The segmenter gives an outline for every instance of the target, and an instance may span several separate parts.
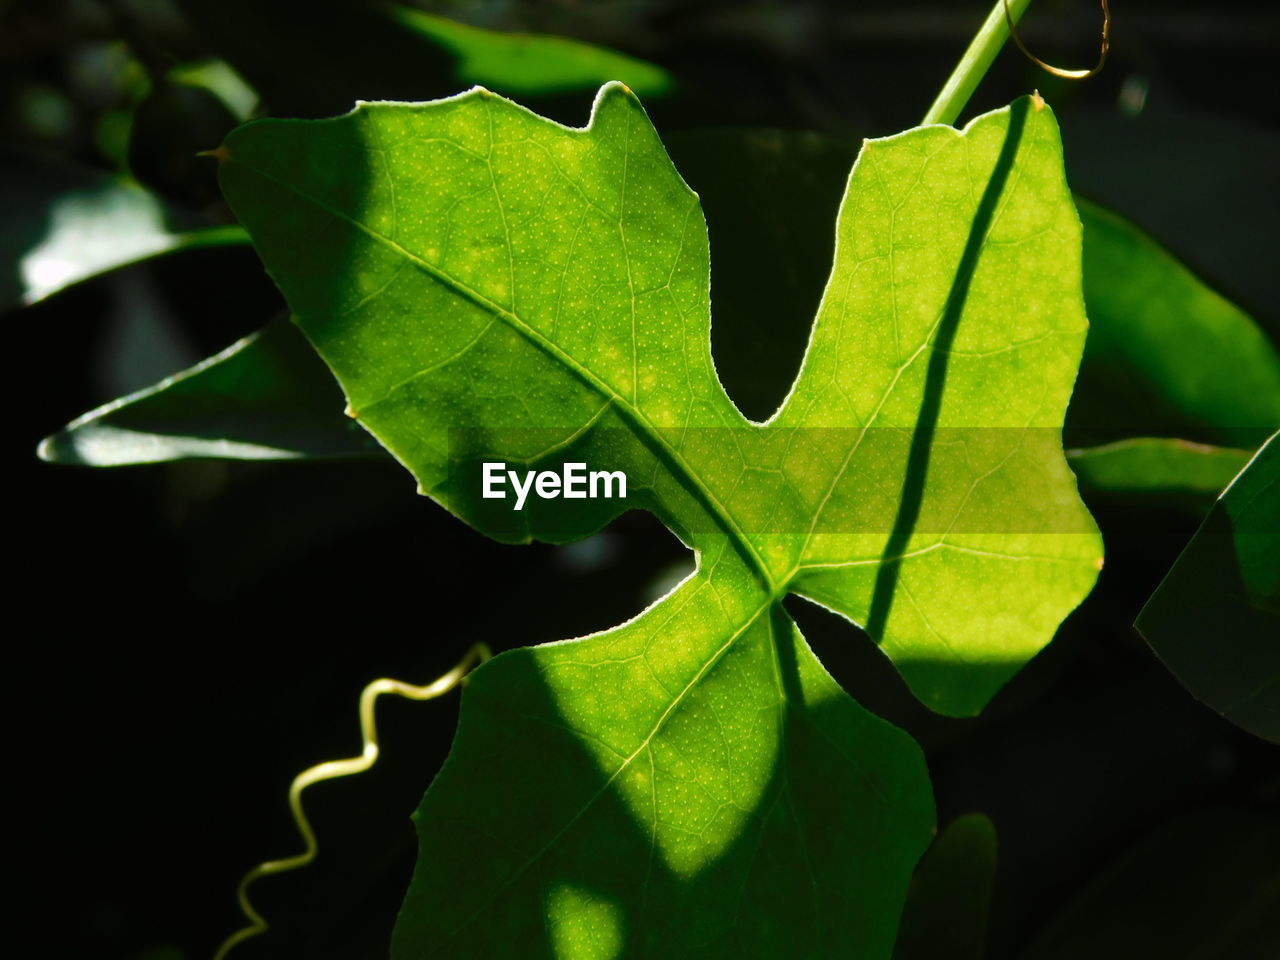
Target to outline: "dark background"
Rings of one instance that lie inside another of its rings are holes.
[[[688,562],[682,547],[648,518],[630,515],[584,546],[507,548],[488,542],[413,493],[413,481],[394,464],[187,464],[94,471],[37,462],[35,444],[84,410],[163,376],[261,326],[282,304],[247,248],[176,255],[88,282],[4,319],[19,385],[8,397],[12,426],[5,449],[12,562],[5,762],[10,800],[7,908],[25,955],[162,960],[203,957],[240,922],[233,891],[245,868],[299,847],[284,801],[289,779],[305,766],[358,749],[355,703],[363,684],[384,674],[422,683],[444,671],[476,640],[500,649],[606,629],[636,612]],[[824,662],[855,697],[914,733],[927,748],[942,824],[971,809],[989,814],[1000,836],[989,958],[1021,957],[1047,926],[1138,844],[1154,845],[1176,866],[1119,882],[1127,905],[1115,929],[1095,930],[1087,956],[1188,957],[1186,941],[1160,942],[1161,915],[1199,909],[1216,889],[1247,894],[1275,872],[1250,837],[1280,809],[1278,754],[1191,699],[1128,625],[1197,523],[1196,509],[1156,502],[1093,503],[1108,541],[1108,563],[1096,592],[979,720],[942,720],[916,705],[878,651],[853,627],[802,602],[790,605]],[[1072,185],[1140,223],[1276,335],[1280,328],[1276,259],[1278,141],[1274,88],[1265,71],[1280,51],[1274,5],[1176,0],[1116,0],[1112,60],[1100,78],[1059,82],[1006,49],[964,118],[1038,87],[1060,115]],[[680,164],[682,137],[699,128],[749,124],[819,131],[852,144],[846,161],[811,189],[834,205],[857,138],[891,134],[918,122],[988,8],[975,0],[507,2],[423,6],[486,26],[552,32],[599,42],[666,65],[680,81],[678,94],[647,105]],[[152,68],[218,54],[238,65],[277,116],[343,112],[355,98],[425,99],[457,92],[420,57],[406,64],[365,3],[60,2],[0,2],[0,134],[6,151],[111,169],[110,118],[124,109],[120,77],[130,56]],[[314,868],[254,887],[254,899],[274,926],[268,937],[237,949],[237,957],[381,958],[415,849],[408,816],[446,752],[456,718],[456,696],[424,705],[385,700],[380,712],[384,756],[374,774],[314,789],[307,800],[323,851]],[[133,172],[172,201],[224,220],[210,165],[192,162],[191,153],[217,144],[231,121],[211,100],[155,97],[134,115]],[[717,312],[717,354],[730,392],[767,414],[793,372],[829,261],[829,224],[810,267],[785,281],[797,313],[782,324]],[[1037,0],[1021,32],[1041,57],[1073,67],[1095,59],[1099,13],[1087,0]],[[705,198],[714,252],[752,201],[690,164],[685,174]],[[562,120],[585,122],[587,93],[546,106]],[[712,273],[732,304],[735,262],[724,253]],[[295,29],[253,31],[264,10],[279,12]]]

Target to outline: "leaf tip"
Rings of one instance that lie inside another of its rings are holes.
[[[56,435],[51,435],[41,440],[36,449],[36,455],[39,460],[49,463],[57,462],[55,445],[56,439]]]
[[[1036,88],[1031,95],[1031,102],[1034,110],[1038,112],[1043,110],[1046,105],[1045,101]]]
[[[344,415],[353,420],[359,420],[359,413],[348,403],[344,409]]]
[[[1097,571],[1102,571],[1104,566],[1105,560],[1103,556],[1099,555],[1094,562],[1094,566]]]
[[[216,160],[220,165],[230,159],[230,153],[225,143],[217,148],[200,152],[195,155],[199,157],[210,157]]]

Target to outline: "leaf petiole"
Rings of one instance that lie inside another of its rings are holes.
[[[996,0],[989,14],[926,114],[921,124],[953,124],[969,100],[1002,47],[1010,36],[1008,18],[1017,24],[1032,0],[1007,0],[1008,19],[1005,0]]]

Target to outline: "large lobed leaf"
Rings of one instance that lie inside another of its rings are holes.
[[[679,178],[633,94],[615,83],[601,90],[588,128],[563,128],[483,90],[428,104],[367,104],[331,122],[254,122],[227,138],[220,173],[223,187],[310,340],[340,380],[354,416],[417,477],[422,491],[490,537],[562,542],[589,534],[625,508],[650,508],[697,552],[696,573],[634,621],[599,636],[506,653],[479,670],[466,694],[455,749],[421,807],[422,858],[396,932],[396,956],[497,954],[514,942],[563,956],[763,955],[887,957],[907,876],[928,838],[932,812],[924,766],[915,744],[850,701],[815,660],[779,603],[788,591],[808,596],[865,625],[925,702],[945,713],[972,714],[1043,644],[1095,580],[1102,548],[1062,454],[1059,431],[1086,332],[1080,287],[1080,225],[1064,183],[1056,122],[1040,100],[1025,99],[957,130],[932,126],[864,145],[840,210],[836,259],[801,372],[782,410],[765,425],[743,418],[722,389],[711,363],[707,236],[697,198]],[[570,460],[628,473],[627,500],[532,501],[524,511],[480,496],[478,465],[494,459],[546,469]]]
[[[1250,317],[1215,292],[1133,225],[1093,204],[1083,203],[1085,301],[1091,329],[1068,416],[1068,436],[1085,443],[1116,434],[1097,425],[1119,410],[1129,431],[1252,441],[1280,405],[1280,356]],[[709,222],[716,323],[712,332],[717,374],[742,411],[763,418],[777,407],[798,367],[808,331],[803,318],[817,303],[832,249],[831,224],[847,174],[849,145],[814,134],[750,129],[684,133],[667,142],[680,170],[698,190]],[[246,342],[221,361],[209,360],[152,388],[86,413],[40,448],[53,461],[104,466],[194,456],[364,457],[386,455],[355,432],[328,391],[310,390],[297,375],[317,360],[303,344],[288,343],[289,331],[276,328],[270,338]],[[1066,451],[1085,494],[1217,496],[1248,459],[1250,451],[1141,435]],[[289,351],[287,370],[271,391],[276,407],[257,404],[249,411],[228,389],[239,381],[223,374],[222,361],[266,371],[281,367],[274,358],[255,355]],[[167,391],[180,387],[183,403],[217,411],[215,439],[205,430],[186,437],[189,419]],[[298,425],[289,443],[264,445],[260,441],[264,418],[277,431]],[[1136,300],[1118,274],[1158,297]],[[1214,384],[1237,384],[1242,370],[1249,389],[1222,390]],[[143,423],[154,425],[153,437],[139,432]]]

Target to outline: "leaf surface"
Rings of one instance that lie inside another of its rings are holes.
[[[697,553],[696,573],[634,621],[597,636],[505,654],[478,670],[465,696],[456,748],[423,802],[421,862],[396,931],[396,956],[487,954],[518,940],[558,955],[751,955],[888,956],[906,878],[928,835],[931,808],[923,762],[913,743],[848,700],[816,661],[779,604],[788,591],[811,597],[866,625],[924,701],[943,713],[972,714],[1043,644],[1094,583],[1102,549],[1063,456],[1059,430],[1085,336],[1079,261],[1080,227],[1063,180],[1056,124],[1048,108],[1027,98],[960,131],[933,126],[865,145],[838,217],[835,262],[800,375],[782,410],[766,425],[745,419],[720,386],[711,359],[707,236],[697,198],[679,178],[634,95],[618,83],[603,88],[586,129],[563,128],[482,90],[423,105],[368,104],[330,122],[253,122],[228,137],[220,182],[309,339],[339,379],[354,416],[417,477],[422,492],[497,540],[564,542],[590,534],[624,509],[651,509]],[[575,461],[627,474],[626,499],[530,500],[525,510],[480,495],[483,462],[546,470]]]
[[[1198,698],[1240,726],[1261,737],[1280,744],[1280,441],[1273,435],[1222,494],[1182,554],[1139,615],[1136,625],[1172,672]]]
[[[469,684],[455,747],[418,813],[421,837],[420,864],[396,930],[393,957],[501,955],[517,942],[531,955],[596,956],[887,956],[911,865],[927,841],[932,806],[923,759],[908,737],[860,708],[828,677],[795,628],[730,553],[702,554],[700,571],[630,624],[590,638],[502,654]]]

